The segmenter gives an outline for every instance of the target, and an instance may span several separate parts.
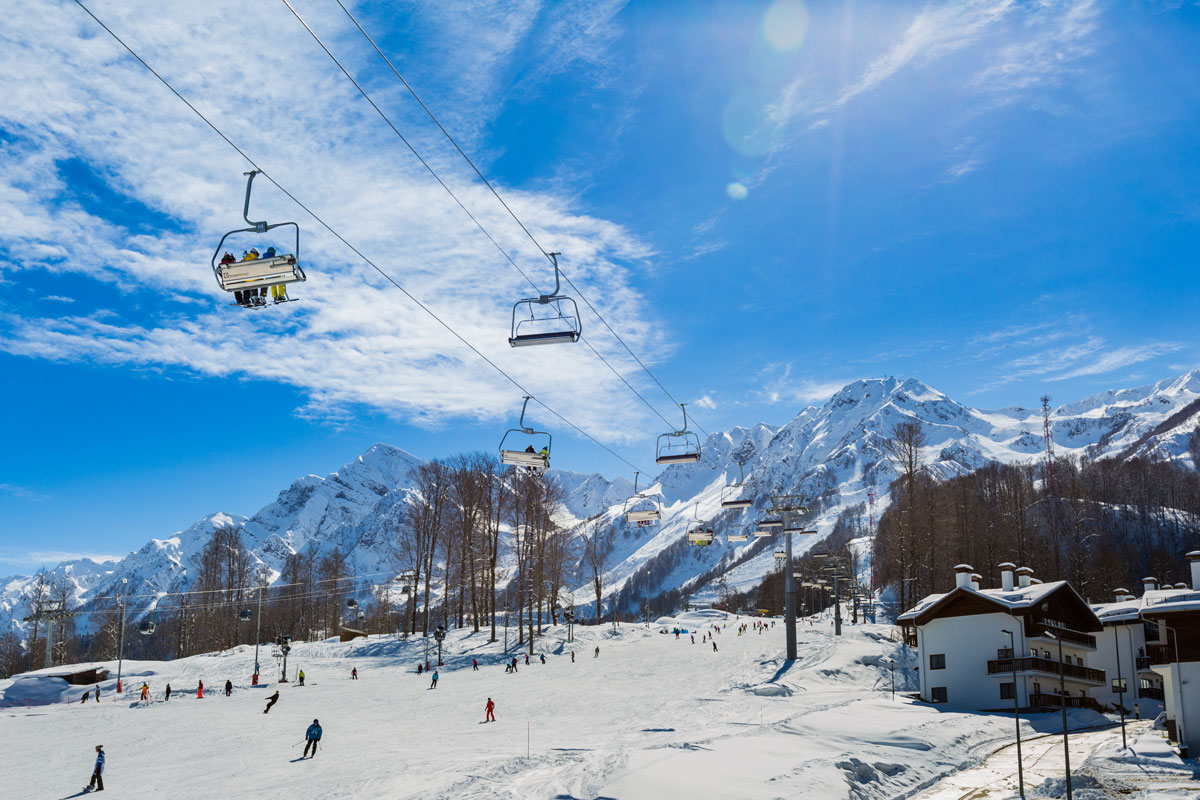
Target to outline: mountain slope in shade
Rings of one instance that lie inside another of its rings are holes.
[[[711,569],[726,572],[731,586],[753,586],[773,564],[773,542],[726,543],[698,549],[680,544],[698,519],[711,522],[720,534],[760,518],[768,494],[803,494],[813,511],[813,528],[827,534],[840,511],[865,503],[873,486],[879,512],[896,472],[886,455],[887,438],[898,421],[917,420],[927,436],[922,461],[941,479],[967,473],[993,460],[1015,464],[1043,457],[1041,409],[980,410],[963,405],[918,380],[889,378],[854,380],[821,405],[804,408],[784,426],[739,427],[707,437],[699,464],[669,466],[656,478],[641,481],[640,490],[660,497],[664,515],[662,525],[641,528],[625,523],[621,512],[634,487],[628,479],[550,469],[546,476],[562,485],[566,500],[558,518],[566,525],[593,518],[616,525],[617,541],[605,580],[606,593],[620,589],[642,570],[654,573],[640,591],[653,593],[686,585]],[[251,517],[216,512],[168,538],[155,539],[118,562],[101,564],[87,560],[64,562],[49,572],[72,581],[76,599],[83,605],[129,578],[129,592],[140,594],[171,592],[186,588],[193,559],[216,527],[239,525],[255,559],[278,575],[288,554],[312,547],[319,553],[340,550],[357,576],[387,573],[395,569],[386,521],[411,492],[408,472],[423,460],[389,444],[377,444],[333,474],[300,477]],[[1200,374],[1199,370],[1149,386],[1106,392],[1052,409],[1051,422],[1056,452],[1092,458],[1140,456],[1178,461],[1195,468],[1195,431],[1200,422]],[[21,627],[29,611],[30,575],[0,580],[0,625]],[[742,462],[747,493],[759,499],[755,507],[744,512],[721,512],[722,491],[738,480]],[[580,578],[577,602],[592,602],[591,588]],[[796,542],[797,553],[809,548],[819,536]]]

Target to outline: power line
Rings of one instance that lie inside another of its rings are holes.
[[[438,128],[530,240],[551,263],[558,267],[530,230],[503,198],[498,191],[415,91],[357,19],[341,0],[336,0],[339,6],[392,72],[435,124]],[[641,368],[676,406],[681,405],[594,306],[563,270],[558,268],[560,274]],[[697,423],[696,427],[707,437],[707,432]],[[634,390],[645,403],[650,404]],[[659,414],[666,422],[671,423]]]
[[[638,467],[568,419],[524,387],[514,378],[479,350],[432,310],[406,289],[394,278],[352,244],[328,223],[279,183],[200,111],[168,81],[148,64],[145,60],[91,11],[81,0],[73,0],[88,15],[247,162],[330,233],[462,343],[505,378],[523,394],[528,395],[554,416],[617,459],[636,471],[641,471]]]
[[[288,0],[281,0],[307,32],[422,165],[506,260],[538,294],[543,294],[538,286],[499,243],[407,138],[334,54],[328,46]],[[393,71],[409,90],[476,173],[483,181],[539,249],[551,262],[555,263],[483,175],[393,66]],[[668,425],[674,424],[660,412],[582,335],[580,337],[588,347],[629,390],[654,413]],[[612,329],[560,268],[560,273],[606,326]],[[357,21],[343,5],[342,8],[358,26]],[[374,42],[359,25],[359,29],[374,46]],[[391,63],[376,46],[377,50],[391,68]]]

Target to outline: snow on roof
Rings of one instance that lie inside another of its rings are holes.
[[[1142,613],[1152,609],[1155,613],[1200,610],[1200,591],[1189,589],[1160,589],[1145,592],[1141,598],[1115,602],[1091,604],[1092,611],[1104,622],[1109,623],[1139,620]]]
[[[1035,584],[1025,587],[1018,587],[1008,591],[1001,589],[987,589],[979,590],[969,587],[959,587],[950,593],[929,595],[921,600],[912,608],[897,617],[898,621],[914,620],[943,599],[956,592],[967,592],[982,596],[1006,607],[1009,611],[1031,607],[1066,584],[1066,581],[1056,581],[1047,583]]]

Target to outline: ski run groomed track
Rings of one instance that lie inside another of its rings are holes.
[[[914,702],[901,695],[913,682],[913,655],[888,638],[888,626],[856,625],[835,638],[827,618],[801,624],[798,661],[785,670],[783,624],[737,636],[736,627],[754,620],[705,610],[650,625],[576,626],[572,644],[563,626],[547,628],[529,665],[507,675],[502,643],[489,643],[487,632],[450,631],[437,689],[415,671],[427,644],[420,638],[380,637],[348,643],[297,643],[288,658],[289,678],[303,668],[307,685],[279,684],[270,646],[262,649],[264,685],[250,688],[254,647],[166,662],[124,662],[127,697],[114,701],[115,680],[102,685],[102,703],[77,704],[82,688],[70,690],[72,703],[26,704],[38,681],[0,681],[8,707],[0,709],[0,785],[6,798],[61,798],[73,795],[88,781],[96,743],[107,748],[106,797],[199,800],[237,797],[338,798],[780,798],[895,798],[915,795],[946,775],[974,765],[1012,739],[1011,716],[954,712]],[[305,728],[318,717],[325,734],[316,759],[299,761]],[[1058,730],[1058,714],[1025,721],[1028,736]],[[1075,711],[1072,727],[1104,724],[1101,715]],[[142,680],[152,687],[151,703],[133,702]],[[262,714],[267,697],[278,686],[282,697],[269,715]],[[897,696],[891,699],[888,658],[896,659]],[[483,723],[487,697],[495,700],[497,722]],[[713,646],[700,641],[713,625],[725,625]],[[676,624],[693,632],[676,637],[659,632]],[[227,677],[235,684],[231,698],[221,691]],[[169,704],[161,701],[167,681],[174,691]],[[194,696],[200,679],[206,687],[204,700]]]

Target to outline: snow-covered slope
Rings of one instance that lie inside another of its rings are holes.
[[[547,474],[564,488],[566,499],[560,519],[566,524],[595,517],[616,524],[619,536],[605,583],[608,591],[619,590],[644,567],[638,591],[652,593],[682,586],[714,568],[727,569],[731,586],[753,585],[772,564],[770,542],[730,543],[695,549],[679,544],[697,518],[712,522],[719,532],[757,520],[768,494],[793,493],[807,496],[817,531],[827,534],[840,511],[864,503],[872,486],[881,506],[896,471],[885,455],[885,443],[897,421],[916,420],[928,439],[922,459],[935,474],[943,478],[968,472],[990,461],[1021,462],[1042,457],[1042,416],[1039,408],[973,409],[914,379],[879,378],[851,382],[821,406],[804,408],[783,427],[761,424],[709,436],[699,464],[671,466],[639,489],[661,497],[665,520],[657,527],[626,525],[621,512],[633,488],[627,479],[552,470]],[[51,572],[72,581],[78,601],[85,603],[126,578],[138,593],[175,590],[186,584],[192,560],[216,526],[238,525],[257,559],[277,574],[288,554],[313,546],[320,552],[339,549],[357,574],[374,574],[395,566],[384,521],[411,490],[407,474],[422,460],[396,447],[380,443],[331,475],[301,477],[250,518],[218,512],[171,536],[154,540],[117,563],[97,564],[87,560],[60,564]],[[1192,439],[1200,418],[1200,374],[1199,370],[1149,386],[1108,392],[1056,407],[1050,415],[1056,452],[1097,458],[1136,455],[1176,460],[1195,468]],[[0,580],[0,625],[18,624],[28,612],[29,575]],[[744,462],[747,492],[759,499],[754,509],[720,513],[721,489],[739,478],[738,462]],[[589,602],[589,591],[580,580],[577,602]],[[802,552],[811,540],[797,543]]]

